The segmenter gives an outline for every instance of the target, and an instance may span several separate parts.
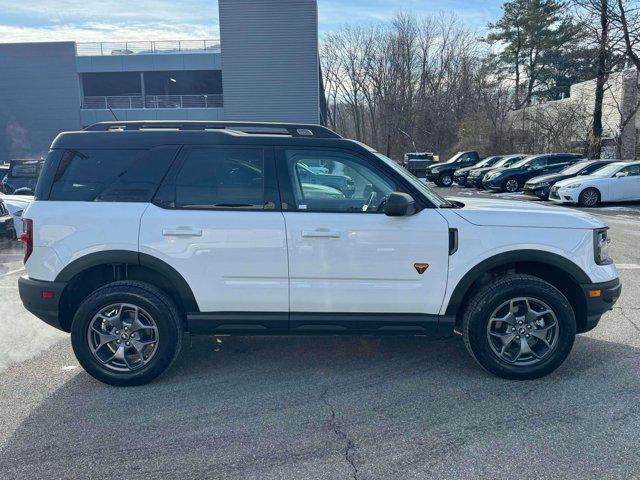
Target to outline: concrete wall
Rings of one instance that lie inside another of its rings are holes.
[[[281,121],[312,123],[319,123],[319,79],[317,7],[316,0],[219,0],[223,88],[224,94],[225,118],[230,120]]]
[[[173,53],[171,54],[146,54],[124,55],[84,56],[77,57],[77,71],[81,73],[90,72],[114,72],[137,71],[164,71],[187,70],[221,70],[221,53]]]
[[[61,131],[78,129],[80,125],[80,99],[78,77],[76,70],[75,43],[69,42],[53,42],[48,43],[0,44],[0,162],[13,158],[34,157],[46,152],[53,138]]]

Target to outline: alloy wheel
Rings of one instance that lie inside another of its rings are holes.
[[[555,313],[544,301],[530,297],[518,297],[506,301],[494,310],[487,325],[487,337],[492,351],[500,360],[512,365],[521,366],[530,366],[539,363],[547,358],[555,348],[558,342],[559,334],[559,324]]]
[[[581,195],[584,206],[590,207],[594,206],[598,203],[599,199],[599,196],[597,192],[593,189],[586,189]]]
[[[512,193],[517,191],[519,186],[518,180],[514,179],[510,179],[505,183],[505,187],[506,191]]]
[[[87,333],[88,344],[93,355],[98,362],[108,369],[119,372],[128,372],[139,369],[148,363],[156,353],[159,338],[157,325],[153,318],[144,310],[132,304],[121,303],[110,305],[102,309],[91,320]]]
[[[453,181],[451,176],[447,175],[446,175],[442,177],[441,180],[442,185],[447,187],[452,185]]]

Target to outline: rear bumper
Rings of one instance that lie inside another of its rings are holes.
[[[25,276],[18,279],[19,293],[23,304],[27,310],[46,323],[60,330],[64,330],[60,323],[60,302],[62,294],[67,284],[59,282],[53,282],[34,280]]]
[[[599,322],[602,315],[613,308],[621,293],[622,286],[618,278],[602,283],[582,284],[581,287],[586,303],[586,322],[585,327],[578,333],[583,333],[591,330],[596,327]]]

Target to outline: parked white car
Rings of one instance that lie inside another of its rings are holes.
[[[9,213],[13,218],[15,229],[18,236],[19,237],[23,230],[23,226],[21,214],[34,199],[34,196],[24,195],[5,195],[0,193],[0,198],[4,203]]]
[[[573,203],[592,208],[602,202],[640,201],[640,161],[634,162],[616,162],[608,165],[587,176],[567,179],[556,183],[551,189],[549,199],[558,203]]]

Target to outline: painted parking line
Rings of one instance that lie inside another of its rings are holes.
[[[636,264],[616,264],[616,267],[621,270],[631,270],[640,269],[640,265]]]
[[[4,273],[5,274],[0,275],[0,278],[3,278],[12,275],[23,272],[25,269],[23,266],[22,268]]]

